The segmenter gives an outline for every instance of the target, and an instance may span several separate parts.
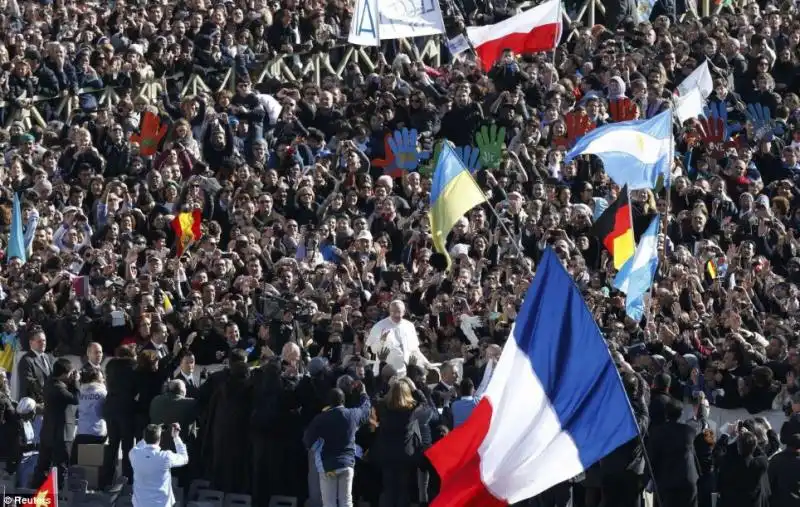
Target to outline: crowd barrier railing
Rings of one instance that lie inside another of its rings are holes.
[[[788,419],[784,412],[776,410],[763,411],[753,415],[743,408],[731,409],[727,409],[711,406],[708,421],[712,422],[718,437],[726,430],[729,423],[734,423],[757,417],[762,417],[769,422],[772,428],[775,432],[780,433],[781,426]],[[693,407],[688,402],[684,406],[684,420],[688,420],[692,418],[693,414]]]
[[[376,52],[371,49],[344,43],[336,46],[325,52],[316,51],[294,54],[283,54],[268,60],[262,60],[249,72],[252,80],[258,83],[274,78],[283,81],[298,81],[310,76],[313,83],[320,85],[326,76],[335,76],[341,78],[350,63],[354,63],[367,73],[373,72],[379,65]],[[78,107],[79,95],[94,94],[100,106],[113,107],[123,99],[123,92],[119,87],[107,86],[102,88],[81,88],[74,94],[64,94],[57,96],[35,96],[17,106],[6,100],[0,102],[0,109],[5,109],[5,127],[15,121],[20,121],[28,128],[35,124],[45,128],[46,121],[41,108],[43,103],[50,103],[53,113],[50,120],[67,121]],[[209,73],[220,83],[213,88],[200,74],[195,73],[188,76],[178,73],[159,79],[151,79],[143,82],[130,93],[131,100],[144,96],[152,103],[163,90],[164,80],[181,84],[180,98],[225,90],[235,91],[238,75],[232,66],[222,71]],[[422,50],[412,41],[401,39],[397,40],[401,50],[415,61],[434,66],[441,66],[441,38],[437,36],[423,37]],[[343,51],[341,58],[333,60],[331,54],[334,50]],[[28,99],[24,95],[19,99]],[[299,61],[299,66],[294,64]]]

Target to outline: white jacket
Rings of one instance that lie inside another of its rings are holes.
[[[177,435],[174,440],[176,452],[162,450],[158,444],[151,445],[142,440],[130,451],[129,456],[134,475],[133,494],[133,507],[172,507],[176,503],[172,488],[171,468],[187,465],[189,459],[186,446]]]

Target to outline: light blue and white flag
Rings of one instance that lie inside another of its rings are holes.
[[[616,275],[613,285],[617,289],[626,294],[626,314],[636,321],[640,320],[644,312],[644,297],[652,285],[658,264],[658,237],[660,222],[660,215],[656,215],[641,238],[635,252],[634,256],[625,263]]]
[[[666,183],[669,177],[673,152],[672,112],[668,110],[648,120],[635,120],[609,124],[596,129],[583,136],[567,154],[566,162],[582,154],[594,154],[602,160],[607,174],[620,187],[627,185],[630,190],[655,188],[659,176],[663,175]]]
[[[13,198],[11,224],[6,255],[7,262],[9,262],[14,258],[19,258],[24,264],[27,259],[22,222],[22,214],[19,196],[16,192]]]

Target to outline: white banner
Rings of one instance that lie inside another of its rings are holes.
[[[353,44],[369,46],[379,46],[380,40],[377,21],[378,11],[378,4],[377,0],[357,0],[353,19],[351,21],[350,31],[348,41]]]
[[[357,0],[354,18],[352,22],[348,41],[352,44],[378,46],[380,40],[385,40],[433,35],[445,33],[444,25],[438,0],[382,0],[379,8],[377,0]]]
[[[469,42],[466,37],[462,34],[448,40],[447,46],[452,56],[456,56],[471,49],[470,48]]]

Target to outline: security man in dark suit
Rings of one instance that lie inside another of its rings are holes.
[[[19,398],[28,397],[34,400],[39,404],[44,403],[44,388],[46,380],[51,375],[52,367],[50,358],[45,353],[47,340],[44,330],[38,326],[34,326],[29,333],[29,338],[30,350],[23,355],[18,365]]]
[[[197,399],[200,393],[199,386],[199,379],[195,378],[194,374],[195,366],[195,355],[190,351],[186,351],[180,361],[180,371],[178,371],[173,379],[182,380],[186,387],[186,397]]]
[[[666,422],[650,427],[647,449],[652,465],[654,477],[662,503],[661,507],[697,507],[698,503],[697,481],[699,477],[697,469],[694,443],[696,432],[691,426],[678,422],[682,415],[682,404],[678,401],[672,398],[664,405]]]
[[[155,397],[151,403],[149,415],[151,423],[170,425],[174,423],[179,423],[181,428],[181,438],[187,445],[196,438],[197,431],[196,422],[198,415],[198,405],[197,400],[187,396],[186,386],[181,379],[173,379],[167,383],[166,392]],[[162,434],[162,440],[161,447],[165,449],[174,449],[174,445],[171,439],[171,435]]]
[[[445,362],[441,368],[441,381],[434,386],[433,391],[442,393],[444,397],[446,406],[449,406],[451,401],[458,398],[458,394],[456,390],[456,386],[459,380],[457,371],[455,365],[449,362]]]
[[[180,426],[180,438],[186,444],[188,448],[193,450],[197,436],[197,421],[199,413],[199,406],[197,400],[187,396],[186,384],[180,379],[173,379],[168,382],[166,392],[155,397],[151,402],[149,415],[151,424],[162,424],[169,426],[177,422]],[[187,465],[174,470],[173,475],[178,478],[179,483],[186,488],[198,474],[200,469],[196,464],[197,459]],[[171,432],[162,432],[161,441],[161,448],[167,450],[176,450]]]
[[[71,407],[78,405],[79,401],[79,391],[78,386],[79,372],[73,368],[68,358],[59,358],[53,365],[51,377],[47,381],[44,388],[44,413],[42,427],[40,433],[40,452],[36,472],[34,476],[34,484],[41,484],[45,479],[51,467],[58,467],[59,483],[63,484],[69,462],[69,449],[67,441],[72,438],[68,433],[68,413]]]

